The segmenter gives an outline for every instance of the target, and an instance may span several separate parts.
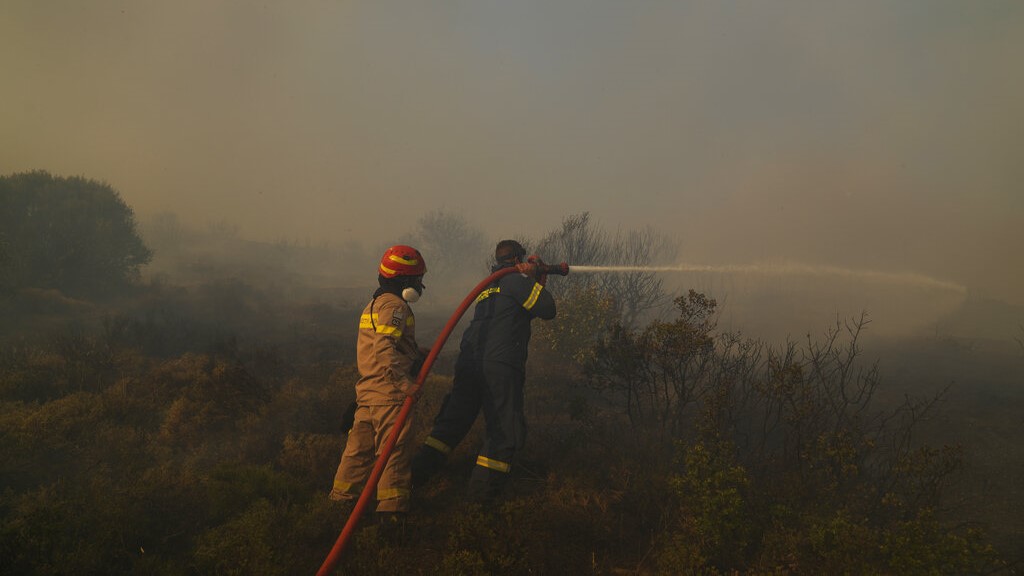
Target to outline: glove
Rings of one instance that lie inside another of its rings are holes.
[[[539,255],[531,255],[527,258],[527,262],[536,266],[537,272],[535,276],[533,276],[537,282],[543,286],[546,285],[547,275],[546,273],[542,271],[545,266],[545,264]]]
[[[539,269],[538,264],[530,262],[525,262],[515,265],[516,269],[521,273],[531,278],[536,279]]]
[[[353,401],[347,408],[343,414],[341,420],[341,432],[344,434],[348,434],[354,426],[355,414],[357,407],[357,403]]]
[[[414,402],[418,402],[421,397],[423,392],[422,387],[417,387],[414,383],[408,387],[406,392],[406,396],[412,398]]]
[[[427,357],[428,352],[424,353],[424,349],[421,348],[416,358],[413,362],[410,369],[410,374],[414,380],[418,378],[420,372]]]

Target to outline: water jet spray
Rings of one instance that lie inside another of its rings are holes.
[[[754,274],[790,276],[806,276],[850,278],[888,284],[910,285],[925,288],[947,290],[963,294],[967,293],[967,288],[959,284],[916,273],[902,272],[898,273],[867,270],[856,270],[833,266],[810,265],[794,263],[775,265],[767,264],[733,265],[704,265],[680,264],[669,266],[613,266],[591,265],[573,265],[570,269],[575,273],[662,273],[666,272],[695,273]]]

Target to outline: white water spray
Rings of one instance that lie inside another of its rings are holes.
[[[570,273],[635,272],[681,272],[704,273],[750,274],[847,278],[887,284],[906,285],[924,288],[945,290],[966,294],[967,288],[957,283],[942,280],[916,273],[898,273],[867,270],[858,270],[832,266],[817,266],[795,263],[777,264],[726,265],[721,266],[682,264],[671,266],[604,266],[570,265]]]

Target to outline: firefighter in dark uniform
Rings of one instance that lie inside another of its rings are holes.
[[[414,457],[412,464],[413,486],[422,486],[440,467],[451,452],[465,437],[482,409],[486,426],[486,439],[479,453],[470,481],[470,496],[476,500],[489,501],[500,494],[509,476],[514,456],[524,445],[526,430],[523,408],[523,393],[528,346],[531,334],[531,321],[535,318],[550,320],[556,315],[555,302],[550,292],[544,288],[546,278],[538,269],[539,260],[532,257],[527,261],[524,247],[514,240],[502,240],[496,247],[494,272],[506,267],[516,267],[520,273],[507,274],[481,292],[476,301],[474,316],[463,335],[460,353],[456,361],[452,390],[446,397],[429,435]]]

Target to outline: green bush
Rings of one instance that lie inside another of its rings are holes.
[[[137,233],[133,211],[109,185],[78,177],[64,178],[38,171],[0,177],[0,230],[4,231],[3,273],[0,282],[15,288],[53,288],[68,294],[97,296],[121,290],[138,279],[140,267],[150,261],[151,253]]]

